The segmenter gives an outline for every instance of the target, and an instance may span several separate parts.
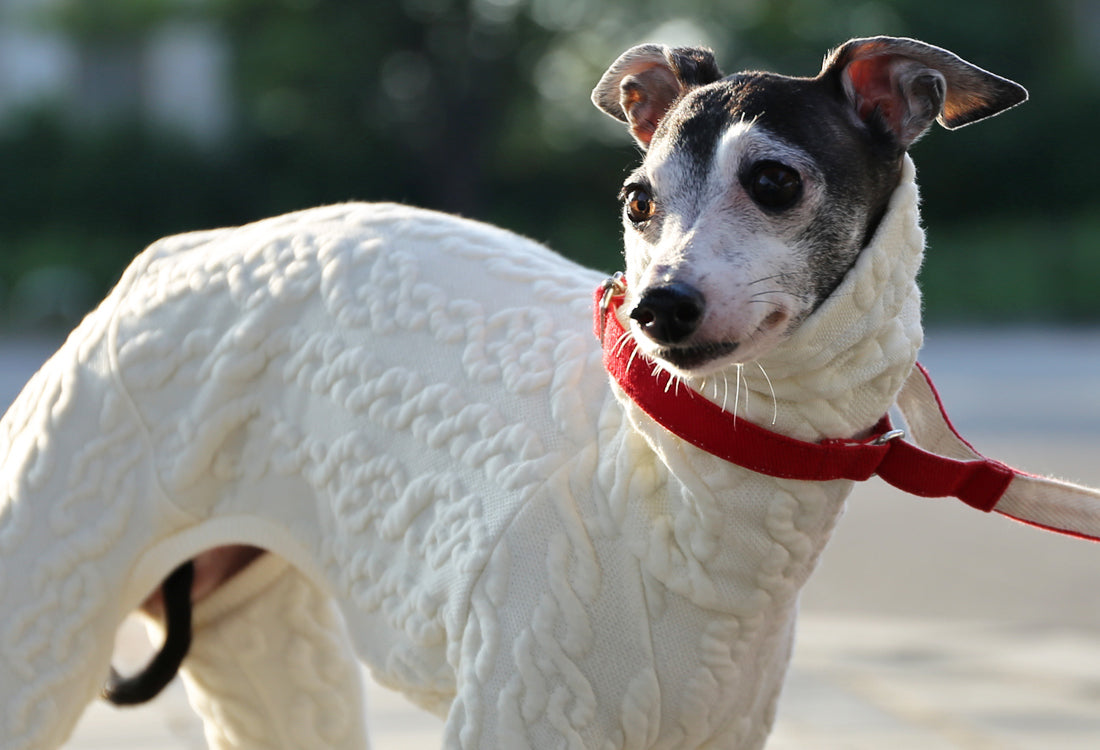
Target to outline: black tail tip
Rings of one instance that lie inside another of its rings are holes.
[[[164,643],[160,650],[143,670],[131,677],[122,677],[113,667],[99,694],[103,699],[117,706],[133,706],[148,702],[157,697],[174,678],[190,648],[192,633],[191,628],[192,622],[191,589],[194,576],[194,564],[189,561],[180,566],[167,577],[162,585],[164,604],[166,632]]]

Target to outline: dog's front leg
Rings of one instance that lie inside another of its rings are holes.
[[[555,501],[529,502],[521,516],[512,523],[471,590],[459,640],[448,650],[448,658],[457,668],[456,696],[446,720],[444,746],[450,750],[494,750],[498,748],[568,748],[572,750],[611,747],[640,750],[657,746],[662,706],[653,646],[644,610],[630,605],[646,600],[635,557],[620,549],[603,549],[592,535],[593,522],[582,505],[570,502],[564,483],[551,488]]]
[[[297,570],[273,554],[264,555],[195,606],[193,648],[181,669],[191,704],[204,720],[206,740],[213,750],[296,750],[300,748],[330,748],[334,750],[364,750],[368,745],[363,713],[364,699],[359,670],[341,622],[328,598]]]

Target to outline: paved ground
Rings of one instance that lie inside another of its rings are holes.
[[[945,501],[911,499],[875,481],[857,488],[847,514],[803,598],[803,616],[794,662],[769,750],[1090,750],[1100,745],[1100,545],[1064,539]],[[922,360],[930,367],[958,426],[985,453],[1021,467],[1100,486],[1100,331],[1016,330],[1000,331],[932,332]],[[176,750],[205,747],[178,685],[156,703],[123,716],[102,705],[91,707],[67,749]],[[369,695],[375,749],[439,747],[440,723],[390,693],[375,689]],[[10,397],[42,357],[42,346],[32,342],[0,342],[0,404]]]

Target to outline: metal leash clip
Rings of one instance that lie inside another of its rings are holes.
[[[625,294],[626,290],[626,278],[624,272],[616,272],[602,283],[601,288],[602,292],[599,305],[599,336],[601,344],[603,343],[606,326],[606,320],[611,301],[613,297]]]
[[[901,438],[905,438],[906,434],[905,430],[901,429],[894,429],[884,433],[876,438],[871,443],[872,446],[881,446],[893,440]]]

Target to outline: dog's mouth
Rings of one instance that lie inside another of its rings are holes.
[[[651,353],[651,357],[666,363],[683,372],[689,372],[698,370],[710,362],[730,355],[737,350],[739,343],[735,342],[723,342],[692,346],[663,347]]]

